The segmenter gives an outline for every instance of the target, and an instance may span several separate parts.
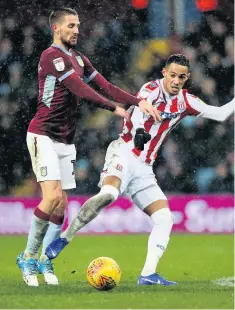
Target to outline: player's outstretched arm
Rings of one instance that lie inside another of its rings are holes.
[[[82,56],[85,66],[85,73],[88,77],[88,82],[91,81],[97,86],[99,87],[100,91],[106,95],[110,96],[112,99],[119,103],[124,104],[134,105],[138,106],[138,105],[141,100],[134,96],[124,91],[118,87],[107,81],[93,66],[89,59],[83,55]]]
[[[52,75],[56,77],[60,83],[61,83],[72,93],[80,98],[83,98],[88,100],[100,107],[100,108],[108,110],[115,113],[117,115],[124,117],[128,119],[129,115],[124,109],[120,108],[117,109],[117,106],[115,102],[113,102],[102,96],[93,89],[86,84],[76,73],[69,59],[61,57],[57,50],[50,53],[51,54],[42,53],[40,60],[40,66],[39,70],[42,70],[43,74],[47,76],[48,75]]]
[[[129,94],[118,87],[109,82],[95,69],[91,63],[88,58],[83,55],[82,56],[85,66],[84,70],[87,77],[88,82],[91,81],[96,85],[99,87],[100,91],[109,96],[114,100],[119,103],[123,104],[134,105],[139,106],[140,110],[145,114],[149,114],[153,117],[155,121],[160,120],[160,116],[157,110],[149,103],[141,98],[137,98],[137,97]]]
[[[94,83],[99,86],[100,89],[104,91],[104,93],[111,97],[116,101],[119,103],[139,106],[140,110],[145,114],[149,114],[153,117],[155,121],[160,120],[160,116],[157,110],[149,103],[144,99],[138,98],[124,91],[118,87],[109,82],[99,73],[97,73],[97,74],[93,80]]]
[[[129,113],[124,109],[118,106],[113,102],[102,96],[82,81],[81,78],[76,75],[76,73],[72,74],[62,82],[71,92],[80,98],[86,99],[96,104],[101,108],[114,112],[115,115],[128,119],[129,119]]]
[[[190,107],[197,112],[198,116],[209,119],[217,121],[222,122],[226,121],[229,117],[231,117],[234,112],[235,104],[235,99],[233,99],[228,103],[220,107],[211,106],[206,104],[198,98],[194,98],[190,100],[189,101]],[[191,95],[187,95],[189,96],[188,99]]]
[[[98,93],[93,89],[82,81],[82,80],[74,71],[71,75],[67,76],[63,79],[63,76],[60,80],[66,88],[68,88],[73,94],[82,99],[86,99],[97,105],[101,108],[114,112],[116,108],[117,107],[115,103],[109,100]]]
[[[119,103],[124,104],[133,105],[138,106],[138,105],[141,100],[135,96],[132,95],[124,91],[118,87],[107,81],[101,74],[97,72],[97,74],[93,80],[91,81],[94,83],[99,87],[102,92],[103,93],[111,97],[111,98]]]

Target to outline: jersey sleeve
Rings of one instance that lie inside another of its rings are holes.
[[[49,54],[42,54],[40,61],[40,66],[45,76],[46,75],[50,75],[50,74],[56,77],[60,82],[70,75],[75,72],[72,66],[72,64],[70,60],[67,56],[62,57],[59,53],[55,51],[56,52],[52,52]]]
[[[88,100],[94,104],[98,105],[100,108],[108,110],[114,112],[116,109],[116,105],[106,98],[99,94],[85,83],[76,73],[72,66],[72,64],[69,58],[65,56],[62,56],[56,52],[54,52],[47,55],[42,55],[40,61],[40,65],[43,71],[44,75],[52,75],[56,77],[68,90],[79,98]]]
[[[158,99],[158,98],[160,91],[159,86],[156,81],[150,81],[152,82],[145,83],[141,88],[137,94],[137,97],[143,99],[145,99],[148,103],[153,104],[156,99]]]
[[[137,106],[140,101],[137,97],[130,94],[124,91],[118,87],[109,82],[95,69],[91,63],[88,58],[83,55],[82,56],[84,63],[84,81],[85,83],[89,83],[91,81],[95,83],[99,88],[99,91],[106,96],[110,97],[117,102],[123,104],[131,105],[135,105]]]
[[[196,96],[190,94],[185,90],[183,90],[183,93],[186,105],[187,114],[189,115],[200,116],[201,110],[202,105],[206,104]]]
[[[219,107],[208,105],[201,100],[199,98],[189,94],[187,94],[187,100],[186,105],[187,103],[187,108],[191,113],[191,115],[196,115],[204,118],[222,122],[226,120],[234,113],[235,101],[234,99],[228,103],[220,107]]]
[[[82,58],[84,63],[84,82],[87,83],[88,83],[95,78],[98,73],[98,72],[93,66],[88,58],[83,55],[82,54]]]
[[[158,99],[160,92],[159,86],[157,82],[156,81],[152,81],[152,82],[145,83],[141,88],[137,94],[137,98],[145,99],[148,103],[153,104]],[[132,119],[133,126],[135,129],[140,128],[144,128],[144,123],[148,120],[150,116],[145,114],[137,107],[135,107],[135,108]]]

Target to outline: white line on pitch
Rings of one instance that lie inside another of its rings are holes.
[[[231,277],[225,277],[218,279],[212,281],[212,283],[216,284],[217,285],[223,286],[234,287],[234,285],[235,277],[233,276]]]

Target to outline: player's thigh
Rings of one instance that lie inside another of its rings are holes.
[[[59,159],[53,145],[53,141],[49,137],[35,134],[31,133],[27,133],[27,144],[31,159],[32,165],[33,170],[36,176],[38,182],[51,181],[60,181],[61,179],[60,168],[59,163]]]
[[[157,211],[164,208],[169,208],[168,201],[169,200],[165,200],[162,199],[158,200],[157,200],[152,203],[146,207],[145,207],[143,211],[145,211],[143,212],[150,216]]]
[[[98,185],[100,187],[101,187],[106,184],[114,185],[115,187],[120,189],[122,193],[125,189],[129,181],[128,176],[129,178],[129,173],[128,157],[125,152],[125,151],[122,150],[122,145],[120,141],[116,140],[112,142],[111,143],[108,148],[106,154],[104,166],[103,170],[101,172],[100,181]]]
[[[125,194],[130,195],[128,196],[133,197],[133,195],[150,187],[158,187],[156,179],[151,166],[146,164],[143,162],[138,159],[140,158],[133,157],[130,162],[131,172],[132,177],[126,189]]]
[[[136,206],[149,215],[150,215],[160,209],[168,206],[167,198],[160,188],[157,183],[156,183],[143,188],[134,194],[132,195],[132,199]]]
[[[76,150],[74,145],[64,145],[64,156],[60,151],[59,158],[59,164],[60,168],[61,178],[62,189],[65,190],[76,188],[75,172],[76,154]]]
[[[119,177],[112,175],[109,176],[106,176],[103,181],[102,186],[106,185],[110,185],[118,189],[119,191],[121,187],[121,179]]]

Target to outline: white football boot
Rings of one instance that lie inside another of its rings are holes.
[[[47,258],[43,258],[42,260],[41,258],[39,262],[38,260],[38,269],[39,273],[43,274],[45,283],[46,283],[49,285],[58,285],[59,283],[58,279],[54,272],[54,269],[51,261]]]
[[[24,259],[24,253],[22,253],[18,255],[16,262],[18,266],[22,272],[23,279],[25,283],[29,286],[36,287],[40,286],[39,285],[37,277],[38,267],[38,259],[34,258]]]

